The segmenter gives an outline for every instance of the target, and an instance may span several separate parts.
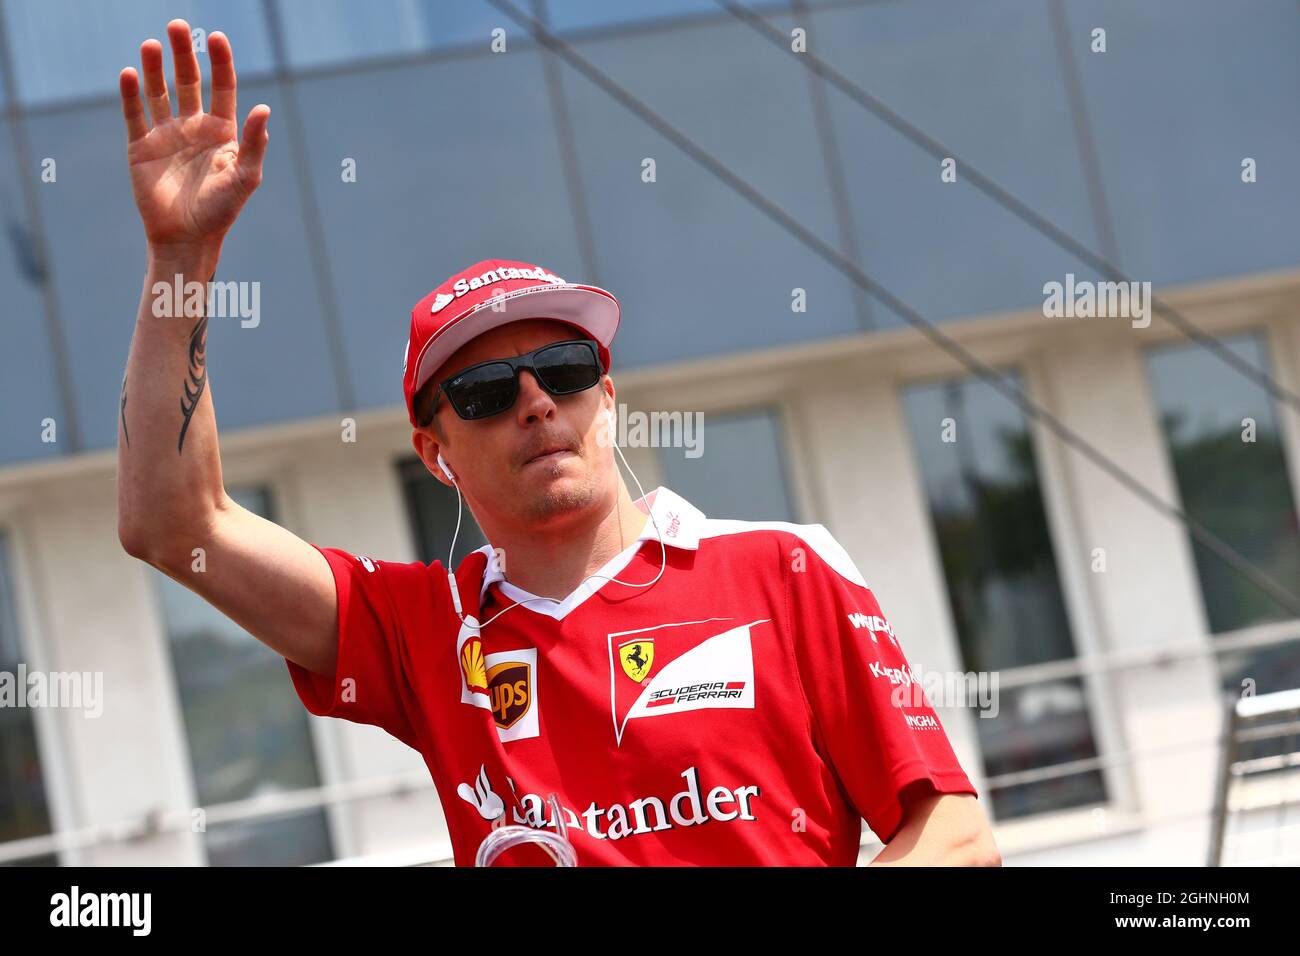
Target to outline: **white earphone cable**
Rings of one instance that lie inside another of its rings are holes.
[[[448,476],[457,492],[458,506],[457,522],[452,541],[447,564],[448,579],[456,615],[463,625],[469,626],[464,617],[453,566],[454,550],[461,524],[463,509],[463,501],[458,483],[448,471]],[[659,580],[666,568],[666,546],[652,507],[647,503],[648,518],[655,529],[657,539],[660,545],[662,561],[659,571],[651,581],[643,583],[626,582],[610,576],[598,574],[589,575],[581,581],[579,587],[593,578],[600,578],[630,587],[642,588],[651,586]],[[632,476],[643,499],[646,493],[614,437],[614,425],[612,412],[606,417],[610,427],[611,443],[624,465]],[[536,598],[516,602],[498,612],[477,626],[480,630],[506,612],[520,605],[545,601],[552,604],[559,603],[555,598]]]

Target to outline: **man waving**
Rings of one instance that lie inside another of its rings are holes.
[[[147,238],[146,277],[123,387],[119,435],[119,535],[126,550],[192,589],[286,659],[293,686],[310,712],[378,725],[422,754],[439,793],[458,864],[472,863],[481,842],[501,823],[565,832],[581,865],[853,865],[864,819],[887,845],[876,863],[997,864],[998,855],[972,787],[870,589],[842,547],[823,526],[710,518],[667,487],[632,498],[609,443],[615,405],[611,347],[622,315],[615,295],[512,258],[480,261],[440,282],[412,308],[402,384],[415,449],[432,475],[464,497],[489,542],[456,566],[391,562],[312,544],[237,505],[224,491],[206,347],[207,315],[158,317],[152,307],[155,283],[208,282],[217,265],[224,237],[261,178],[270,110],[259,104],[238,128],[232,52],[225,35],[211,34],[212,103],[204,112],[199,68],[184,21],[167,26],[177,79],[174,116],[157,40],[142,44],[144,110],[134,69],[120,78],[132,183]],[[193,570],[194,548],[206,551],[205,571]]]

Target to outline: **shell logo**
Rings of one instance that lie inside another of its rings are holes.
[[[487,672],[480,639],[475,638],[466,642],[461,652],[460,663],[467,686],[472,690],[487,691]]]

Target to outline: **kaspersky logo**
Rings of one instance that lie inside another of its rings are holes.
[[[454,300],[470,292],[499,282],[514,279],[532,279],[553,284],[564,284],[565,280],[557,275],[547,272],[540,267],[533,269],[511,267],[492,270],[468,279],[462,277],[453,284],[451,293],[438,293],[430,307],[431,314],[436,314]]]
[[[909,665],[905,667],[889,667],[873,661],[867,665],[873,677],[888,680],[891,685],[911,686],[913,684],[921,685],[921,678]]]

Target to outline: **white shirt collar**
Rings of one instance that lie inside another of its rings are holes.
[[[596,574],[614,576],[630,559],[643,540],[657,541],[661,532],[665,546],[691,550],[698,549],[705,516],[692,504],[665,486],[660,486],[646,496],[635,501],[636,506],[651,516],[637,539]],[[491,584],[502,581],[502,592],[516,601],[537,597],[509,583],[497,562],[493,560],[494,548],[489,544],[477,550],[487,557],[480,593],[480,607]],[[589,578],[576,591],[563,601],[556,601],[556,607],[566,612],[606,582],[599,578]],[[527,606],[534,608],[543,608],[543,613],[548,613],[539,602]]]

